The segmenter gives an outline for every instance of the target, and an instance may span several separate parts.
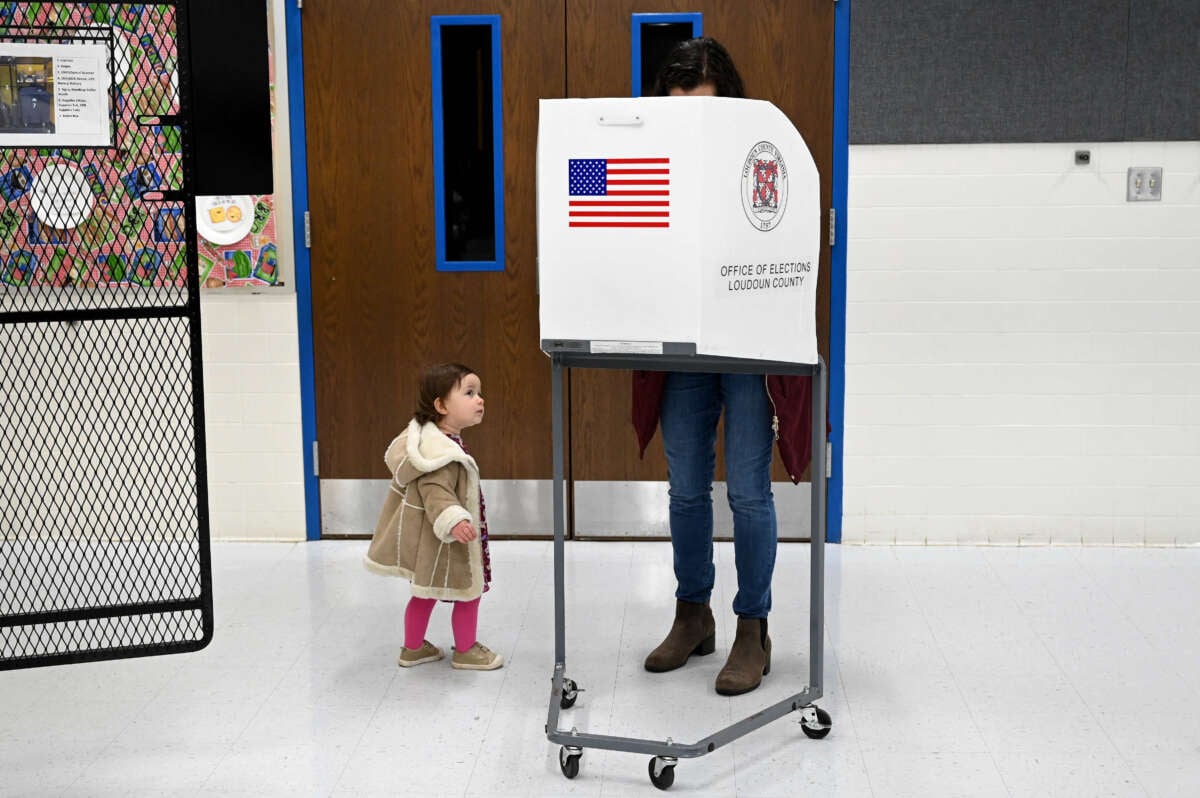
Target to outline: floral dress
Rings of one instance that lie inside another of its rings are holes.
[[[480,507],[479,530],[481,546],[484,584],[482,592],[486,592],[490,589],[491,575],[491,569],[485,504],[482,489],[480,489],[479,503]],[[449,438],[459,445],[466,454],[471,454],[460,436],[452,433],[446,433]]]

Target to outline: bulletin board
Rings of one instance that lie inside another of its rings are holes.
[[[29,72],[32,64],[5,63],[5,45],[0,43],[0,166],[0,283],[11,286],[96,288],[126,285],[184,285],[183,248],[157,246],[180,243],[187,234],[180,209],[127,204],[126,197],[180,188],[181,142],[177,130],[136,124],[139,119],[178,110],[178,52],[174,38],[175,7],[165,4],[0,3],[0,24],[9,32],[8,49],[105,45],[111,49],[111,63],[104,65],[112,77],[113,137],[109,148],[91,149],[59,145],[55,133],[32,129],[49,124],[31,110],[46,91]],[[197,230],[194,235],[201,288],[280,285],[273,195],[197,198]],[[45,31],[62,31],[65,45],[39,38]],[[67,204],[76,210],[49,214],[50,206]],[[9,58],[16,63],[30,58],[16,51]],[[237,120],[230,120],[230,137],[237,136]],[[16,146],[3,140],[8,136],[29,146]]]

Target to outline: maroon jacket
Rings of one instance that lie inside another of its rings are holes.
[[[793,483],[798,483],[801,475],[810,462],[812,449],[811,432],[811,376],[784,376],[768,375],[767,380],[768,393],[774,404],[779,423],[777,442],[782,461]],[[636,430],[641,456],[653,437],[659,422],[661,402],[667,372],[651,371],[634,371],[632,383],[632,422]]]

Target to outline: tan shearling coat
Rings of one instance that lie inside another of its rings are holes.
[[[480,487],[478,467],[474,459],[432,423],[421,424],[414,419],[388,446],[384,460],[394,476],[364,562],[372,572],[409,578],[414,597],[468,601],[481,596],[483,588],[482,544],[478,537],[465,544],[454,540],[449,531],[462,520],[469,520],[478,531],[480,524]]]

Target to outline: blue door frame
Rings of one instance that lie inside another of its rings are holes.
[[[299,343],[299,359],[304,472],[305,516],[306,536],[308,540],[319,540],[321,536],[319,485],[315,447],[317,439],[316,420],[311,275],[311,260],[306,238],[306,215],[309,207],[303,57],[301,11],[295,3],[285,3],[290,144],[291,148],[292,202]]]
[[[827,516],[827,541],[838,544],[842,538],[843,496],[843,454],[845,411],[846,297],[847,282],[846,267],[847,219],[850,14],[852,0],[840,0],[835,5],[835,18],[832,201],[835,212],[835,245],[831,249],[831,274],[829,415],[831,427],[832,475],[828,481]],[[317,541],[321,535],[319,487],[314,448],[317,437],[316,423],[310,254],[305,239],[305,215],[308,209],[308,188],[301,11],[294,3],[285,3],[289,97],[293,219],[297,301],[306,520],[306,537]]]
[[[827,483],[827,541],[840,544],[842,537],[844,470],[842,465],[845,422],[846,312],[847,276],[847,209],[849,144],[848,140],[851,0],[840,0],[835,4],[834,87],[832,177],[832,203],[835,213],[834,237],[836,244],[831,248],[829,369],[829,408],[832,474]]]

